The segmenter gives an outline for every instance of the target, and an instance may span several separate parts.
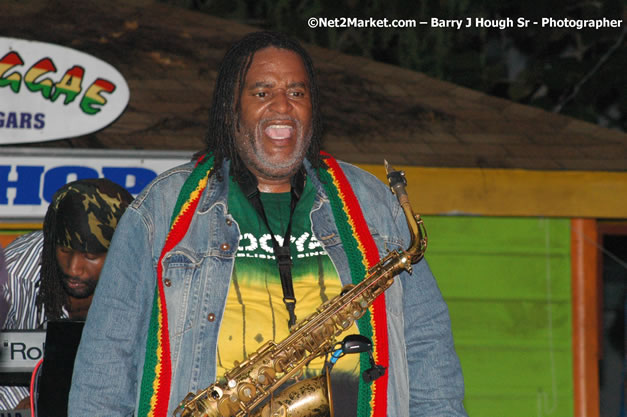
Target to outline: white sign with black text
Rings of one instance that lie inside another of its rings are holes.
[[[123,76],[111,65],[91,55],[63,46],[41,42],[4,37],[0,37],[0,144],[11,144],[46,141],[79,136],[97,131],[109,125],[121,115],[129,102],[130,94],[129,88]]]
[[[153,179],[160,173],[190,160],[193,152],[107,151],[98,151],[47,149],[37,148],[37,154],[18,154],[14,152],[7,152],[8,147],[0,150],[0,219],[25,219],[42,220],[56,190],[71,181],[89,178],[107,178],[123,186],[135,196]]]

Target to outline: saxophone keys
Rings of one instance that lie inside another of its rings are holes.
[[[277,410],[272,413],[271,417],[285,417],[287,416],[287,412],[286,407],[285,405],[281,405]]]
[[[352,325],[353,321],[349,316],[347,319],[343,321],[341,325],[343,329],[347,329]]]
[[[221,399],[223,395],[223,391],[217,386],[213,388],[210,393],[210,397],[215,400]]]
[[[284,372],[287,369],[289,361],[284,357],[282,357],[277,359],[274,363],[274,369],[275,371],[280,373]]]
[[[253,384],[249,383],[245,382],[247,383],[240,383],[240,384],[237,391],[239,400],[244,401],[249,401],[253,399],[255,397],[256,393],[256,388]]]
[[[231,398],[223,397],[218,403],[217,407],[218,411],[222,417],[231,417],[235,415],[235,411],[237,411],[237,406],[232,402]]]
[[[366,310],[354,310],[353,312],[353,316],[355,319],[355,320],[359,319],[365,314]]]
[[[271,384],[274,379],[276,374],[275,370],[270,367],[266,366],[264,366],[259,369],[258,373],[257,380],[260,384],[266,386],[270,384]]]

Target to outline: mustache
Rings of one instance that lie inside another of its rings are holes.
[[[297,119],[289,115],[275,115],[277,116],[267,117],[263,118],[258,121],[253,129],[258,129],[263,130],[268,123],[272,122],[285,121],[289,121],[293,123],[298,130],[302,131],[302,123]],[[241,118],[238,117],[236,130],[239,132],[242,128]]]
[[[81,282],[84,280],[80,278],[64,274],[63,274],[61,278],[62,280],[67,281]]]
[[[299,123],[301,122],[297,119],[289,115],[276,115],[278,116],[267,117],[260,119],[259,124],[264,124],[271,121],[280,121],[287,120],[291,121],[295,123]]]
[[[263,129],[270,123],[274,123],[282,121],[289,121],[293,123],[298,129],[302,129],[302,123],[297,119],[291,116],[287,115],[277,115],[279,116],[267,117],[259,120],[257,126]]]

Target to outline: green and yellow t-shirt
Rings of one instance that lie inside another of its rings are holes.
[[[230,213],[239,225],[241,235],[218,342],[217,374],[220,379],[225,372],[233,367],[234,361],[242,361],[269,340],[280,341],[289,335],[288,323],[289,315],[283,302],[283,295],[279,271],[274,255],[272,238],[264,222],[243,193],[238,184],[230,179],[228,205]],[[311,231],[310,213],[316,193],[312,183],[308,180],[293,215],[290,247],[293,264],[292,269],[292,278],[296,304],[296,317],[301,321],[323,303],[341,293],[342,286],[334,265]],[[356,404],[359,369],[359,354],[342,356],[332,370],[333,386],[341,384],[343,389],[333,389],[334,403],[351,404],[350,409]],[[261,198],[269,225],[281,245],[289,221],[291,194],[285,193],[262,193]],[[311,362],[304,371],[304,377],[319,375],[323,369],[324,357]],[[353,326],[337,338],[342,340],[345,335],[358,333],[357,325]]]

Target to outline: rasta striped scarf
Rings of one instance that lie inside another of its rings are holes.
[[[138,417],[167,417],[172,375],[170,356],[167,310],[163,285],[162,261],[165,255],[182,240],[188,229],[200,198],[207,185],[214,161],[210,154],[201,158],[181,189],[172,215],[170,229],[160,256],[157,269],[157,279],[149,327],[143,373],[141,384]],[[344,173],[335,159],[323,152],[327,167],[319,168],[318,175],[329,199],[335,222],[347,256],[353,283],[357,284],[365,277],[366,271],[379,261],[378,249],[370,233],[357,199]],[[375,362],[388,368],[388,339],[384,293],[370,306],[369,310],[358,322],[360,333],[372,340]],[[387,409],[387,389],[388,377],[387,372],[372,383],[365,383],[360,377],[357,417],[385,417]],[[361,370],[369,369],[370,363],[368,355],[362,353],[360,360]]]

